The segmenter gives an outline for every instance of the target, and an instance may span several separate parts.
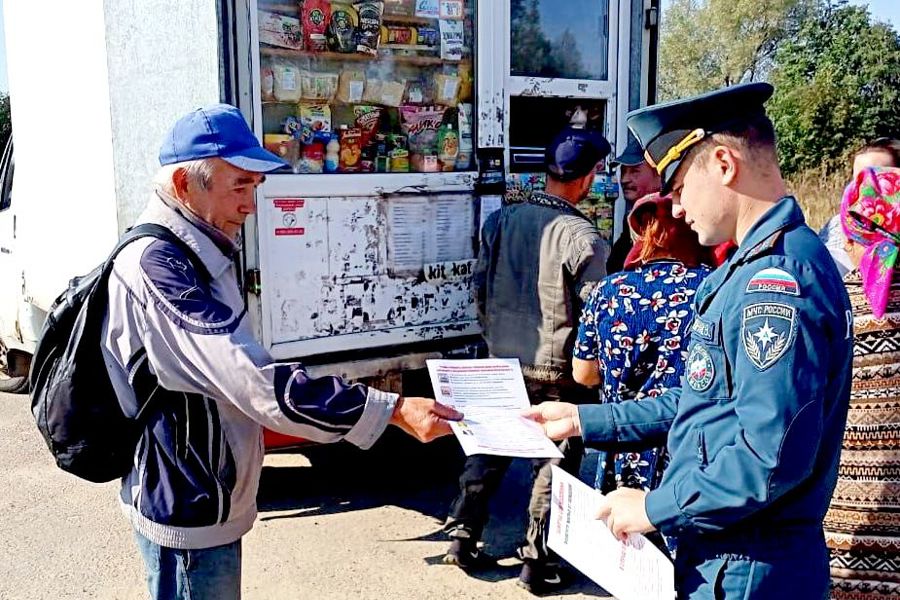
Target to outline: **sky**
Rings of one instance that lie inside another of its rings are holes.
[[[851,0],[851,4],[862,5],[868,6],[870,12],[878,20],[887,22],[893,25],[895,30],[900,31],[900,0]],[[0,92],[7,93],[8,89],[5,41],[5,33],[3,19],[3,3],[0,1]],[[661,0],[663,12],[669,0]]]

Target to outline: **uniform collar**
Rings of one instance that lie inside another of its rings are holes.
[[[547,192],[534,192],[528,197],[527,202],[533,204],[546,206],[587,219],[587,217],[579,210],[565,199],[548,193]]]
[[[795,198],[791,196],[785,196],[767,211],[762,216],[748,231],[743,242],[735,253],[730,262],[735,264],[748,261],[772,249],[778,241],[785,229],[805,222],[803,214]]]
[[[137,223],[157,223],[170,229],[190,247],[203,262],[212,277],[217,278],[234,264],[233,248],[223,248],[204,231],[199,228],[175,208],[167,203],[157,194],[153,192],[146,208],[138,220]]]

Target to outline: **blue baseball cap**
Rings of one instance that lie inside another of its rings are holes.
[[[161,166],[207,158],[217,157],[240,169],[252,172],[269,172],[289,165],[276,155],[264,149],[250,129],[242,114],[236,107],[225,104],[217,104],[195,110],[179,119],[167,134],[160,150],[159,159]]]
[[[572,181],[589,174],[595,170],[598,163],[604,159],[611,151],[611,147],[608,141],[599,133],[593,130],[580,129],[571,127],[565,127],[547,148],[545,158],[546,170],[561,181]]]

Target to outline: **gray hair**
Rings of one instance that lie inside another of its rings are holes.
[[[210,158],[206,158],[167,165],[160,168],[153,180],[154,184],[173,196],[174,190],[172,179],[175,172],[179,169],[185,169],[187,174],[188,180],[198,185],[201,189],[208,190],[211,186],[214,164],[214,159]]]

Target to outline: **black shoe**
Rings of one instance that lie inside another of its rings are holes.
[[[443,559],[443,564],[454,565],[464,570],[475,570],[473,571],[493,569],[497,567],[497,560],[478,549],[476,544],[470,540],[457,538],[452,541],[451,545]]]
[[[552,593],[570,586],[573,581],[572,576],[558,566],[544,564],[534,561],[528,560],[524,563],[516,584],[520,587],[535,595],[542,595]]]

